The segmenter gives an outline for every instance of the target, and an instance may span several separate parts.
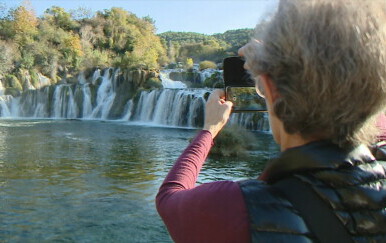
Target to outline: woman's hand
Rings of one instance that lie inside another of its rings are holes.
[[[213,138],[217,135],[220,130],[221,130],[228,120],[230,115],[233,103],[229,101],[225,101],[225,92],[219,89],[214,91],[213,91],[208,100],[206,104],[205,121],[203,129],[207,130],[211,133]]]

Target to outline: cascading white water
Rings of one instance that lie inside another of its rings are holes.
[[[6,117],[11,115],[11,113],[7,105],[7,104],[11,98],[13,96],[1,96],[0,99],[1,115],[1,116],[5,116]]]
[[[86,80],[84,72],[80,72],[78,75],[78,78],[77,76],[79,84],[86,84],[87,81]]]
[[[170,72],[174,71],[171,69],[165,69],[167,70],[162,70],[160,73],[160,78],[162,82],[162,84],[164,88],[177,89],[182,89],[187,88],[186,84],[185,84],[181,81],[174,81],[169,78]]]
[[[158,90],[153,90],[148,93],[146,92],[142,92],[139,100],[137,113],[139,118],[138,120],[140,121],[147,122],[152,121],[152,119],[154,108],[156,104],[157,99],[157,95],[159,94]]]
[[[115,87],[116,75],[118,71],[119,73],[119,69],[115,70],[111,78],[110,75],[110,71],[112,71],[112,69],[107,69],[104,74],[101,85],[100,86],[97,93],[97,99],[96,108],[92,111],[91,116],[91,118],[96,118],[107,119],[111,107],[115,98],[116,94],[114,87]]]
[[[95,85],[97,80],[101,75],[100,73],[100,69],[96,69],[94,73],[93,72],[93,76],[91,82],[91,83]]]
[[[73,92],[70,86],[68,85],[59,85],[55,87],[54,98],[54,106],[53,117],[56,118],[67,118],[72,119],[77,117],[78,110],[76,105],[75,102]]]
[[[47,86],[43,88],[24,92],[20,97],[14,98],[11,96],[0,96],[0,117],[7,117],[72,119],[76,118],[83,119],[101,119],[106,120],[111,119],[112,110],[115,106],[114,114],[119,114],[114,119],[133,122],[148,123],[153,125],[187,127],[197,128],[203,125],[206,98],[212,90],[208,89],[170,89],[166,88],[147,91],[141,91],[138,95],[127,100],[119,101],[120,97],[116,94],[119,86],[119,69],[114,70],[110,68],[103,71],[103,76],[98,68],[88,82],[83,75],[79,75],[81,82],[77,84],[61,84],[54,86]],[[269,130],[267,119],[262,114],[250,113],[243,113],[231,115],[230,123],[235,123],[252,130]],[[120,108],[117,108],[117,104],[121,104]]]
[[[0,80],[0,96],[3,96],[4,94],[4,90],[5,90],[2,82]]]
[[[82,87],[83,95],[84,93],[83,100],[83,112],[82,117],[85,118],[89,118],[92,113],[91,93],[91,91],[89,85],[90,84],[86,84]]]
[[[197,127],[202,123],[204,114],[203,115],[205,101],[204,96],[210,90],[200,89],[164,89],[160,90],[153,90],[149,92],[143,91],[140,96],[136,112],[137,115],[132,118],[136,121],[147,122],[159,125],[191,127]]]
[[[36,97],[37,100],[35,101],[37,102],[35,110],[33,116],[36,117],[48,117],[47,109],[47,105],[49,102],[49,96],[50,86],[49,88],[48,86],[41,90],[42,91],[41,94]]]
[[[125,109],[124,115],[121,120],[123,121],[127,121],[130,120],[133,114],[134,103],[132,99],[130,99],[125,106],[125,107],[124,111]]]

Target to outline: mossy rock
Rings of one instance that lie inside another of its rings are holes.
[[[215,72],[209,77],[205,79],[204,84],[206,87],[213,88],[222,88],[224,87],[223,80],[222,76],[220,72]]]
[[[156,78],[150,78],[148,79],[147,79],[143,86],[146,89],[159,89],[163,87],[163,86],[160,79]]]
[[[11,87],[7,88],[6,87],[4,94],[7,95],[13,95],[11,96],[16,97],[20,95],[21,93],[21,91],[19,89]]]
[[[13,88],[21,92],[22,90],[22,85],[21,85],[19,80],[16,76],[12,75],[6,75],[6,85],[7,83],[6,87]]]
[[[38,74],[37,70],[34,70],[34,69],[30,71],[31,83],[35,88],[40,88],[39,85],[40,83]]]
[[[103,78],[102,77],[98,77],[95,82],[95,85],[100,86],[102,84],[103,80]]]

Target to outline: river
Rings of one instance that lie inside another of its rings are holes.
[[[0,206],[0,241],[11,242],[45,242],[49,241],[72,242],[172,242],[155,208],[154,199],[159,187],[171,166],[195,134],[197,130],[176,128],[154,127],[119,121],[56,120],[46,119],[24,120],[12,120],[2,119],[0,123]],[[256,132],[258,149],[250,152],[250,156],[243,158],[229,158],[209,157],[199,177],[198,184],[216,180],[237,180],[257,176],[267,160],[278,150],[269,133]]]

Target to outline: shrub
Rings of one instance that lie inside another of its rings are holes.
[[[204,82],[204,86],[211,88],[223,88],[224,86],[223,80],[222,78],[222,74],[219,72],[214,72],[210,77],[206,78]]]
[[[162,88],[163,86],[159,79],[157,78],[150,78],[146,80],[144,86],[145,89],[153,89]]]
[[[7,95],[12,95],[14,97],[19,96],[21,93],[21,91],[15,88],[9,87],[11,88],[6,88],[4,94]]]
[[[210,61],[206,61],[208,60],[204,61],[203,61],[199,63],[199,69],[202,70],[210,68],[212,69],[216,69],[217,67],[217,66],[214,62]]]
[[[192,58],[187,58],[185,64],[185,69],[188,69],[186,70],[191,69],[192,69],[194,64],[194,63]]]
[[[10,75],[6,75],[6,87],[14,88],[20,91],[22,91],[22,87],[20,83],[20,82],[16,76],[12,75],[8,74]]]
[[[256,139],[254,134],[239,126],[233,125],[232,126],[228,126],[223,129],[217,136],[214,141],[214,146],[211,151],[211,155],[225,156],[223,157],[236,156],[245,156],[248,150],[252,149],[256,143]]]
[[[178,66],[177,65],[176,63],[172,63],[168,64],[166,68],[169,69],[174,69]]]
[[[31,84],[36,88],[40,88],[39,85],[40,83],[37,70],[33,69],[29,72],[30,74],[31,80]]]

